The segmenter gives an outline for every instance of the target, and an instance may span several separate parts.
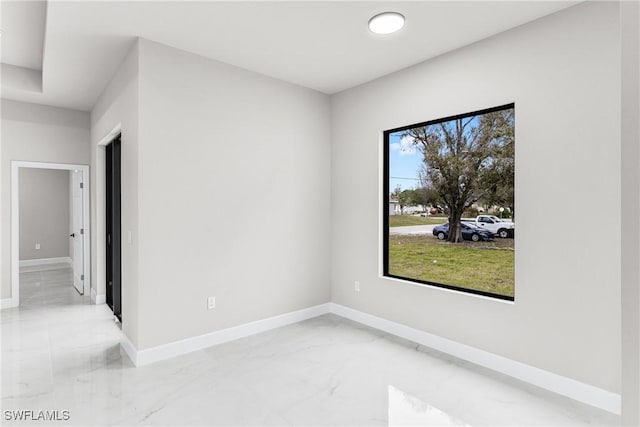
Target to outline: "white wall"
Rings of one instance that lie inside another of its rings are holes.
[[[99,98],[91,113],[91,155],[92,167],[91,172],[92,216],[92,261],[91,265],[93,282],[92,287],[98,296],[106,293],[105,236],[105,147],[101,145],[113,130],[119,127],[121,132],[122,180],[121,201],[122,229],[132,231],[132,243],[128,244],[124,232],[122,238],[122,319],[123,331],[135,346],[138,343],[138,245],[136,232],[138,225],[138,104],[139,89],[138,78],[138,43],[135,42],[116,73]]]
[[[636,426],[640,425],[640,267],[640,220],[638,216],[640,209],[640,26],[640,4],[636,2],[621,2],[622,59],[622,159],[622,294],[622,405],[623,425]]]
[[[11,241],[9,237],[11,233],[11,164],[12,160],[61,163],[90,164],[89,151],[90,128],[89,113],[12,101],[3,99],[1,113],[0,150],[1,166],[1,228],[0,233],[3,237],[1,243],[1,287],[0,298],[5,299],[11,297]]]
[[[70,211],[70,190],[69,186],[70,176],[69,171],[63,170],[20,168],[19,172],[20,216],[20,248],[19,260],[26,260],[65,257],[69,257]],[[40,249],[36,249],[36,244],[40,244]]]
[[[330,300],[329,274],[330,216],[330,103],[326,95],[152,42],[140,40],[139,230],[135,231],[139,245],[139,312],[140,326],[138,348],[142,349],[324,303]],[[207,296],[217,296],[217,308],[208,312],[206,305]]]
[[[335,302],[614,392],[620,393],[621,346],[620,311],[620,203],[620,59],[618,7],[617,3],[591,3],[580,5],[339,94],[332,96],[332,298]],[[516,242],[516,295],[514,304],[403,282],[380,278],[381,192],[381,136],[383,130],[509,103],[516,102],[516,201],[518,212],[518,230]],[[354,292],[354,280],[361,281],[361,293]],[[598,211],[585,210],[596,202]],[[550,216],[551,208],[561,215]]]

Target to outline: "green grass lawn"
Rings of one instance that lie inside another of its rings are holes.
[[[442,224],[447,222],[447,218],[443,217],[423,217],[411,215],[389,215],[389,226],[391,227],[410,226],[421,225]]]
[[[467,242],[455,244],[439,241],[434,236],[416,236],[390,235],[389,240],[389,273],[393,275],[450,285],[508,296],[514,296],[514,239],[497,239],[492,242]]]

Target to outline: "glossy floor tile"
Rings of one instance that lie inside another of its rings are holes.
[[[6,410],[68,410],[69,421],[17,423],[39,425],[324,425],[330,426],[441,425],[479,426],[484,425],[616,425],[618,417],[541,390],[518,381],[449,357],[415,344],[333,315],[324,316],[147,366],[134,368],[120,347],[121,333],[106,305],[95,306],[76,293],[70,283],[70,270],[32,271],[23,273],[24,306],[2,311],[2,395],[3,425],[13,425],[4,418]]]
[[[22,309],[41,308],[57,306],[66,306],[78,304],[90,304],[90,300],[89,296],[81,296],[72,285],[73,276],[73,272],[68,263],[62,263],[58,264],[39,265],[20,268],[20,306]]]

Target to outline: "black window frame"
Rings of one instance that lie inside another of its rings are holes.
[[[394,275],[389,273],[389,216],[390,186],[390,160],[389,156],[390,144],[390,135],[394,133],[411,129],[417,127],[428,126],[454,120],[462,119],[470,116],[479,115],[510,109],[515,109],[515,102],[494,107],[470,112],[404,126],[383,131],[383,227],[382,231],[383,237],[383,264],[382,269],[383,277],[401,280],[421,285],[426,285],[471,294],[507,301],[515,302],[515,277],[514,280],[514,296],[509,296],[488,292],[447,284]]]

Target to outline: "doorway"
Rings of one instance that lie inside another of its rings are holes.
[[[122,283],[121,262],[121,251],[122,247],[121,236],[122,232],[121,221],[121,136],[119,133],[105,148],[105,192],[106,198],[105,202],[106,210],[105,214],[106,220],[105,234],[106,250],[106,302],[121,323],[121,287]]]
[[[73,284],[79,295],[90,295],[90,231],[89,166],[85,165],[16,161],[12,161],[11,200],[11,298],[3,301],[2,308],[18,307],[20,303],[20,269],[21,265],[20,256],[21,251],[20,214],[20,181],[21,171],[48,169],[54,171],[68,171],[68,186],[77,186],[77,188],[69,188],[69,210],[68,227],[63,227],[64,238],[73,240],[67,243],[69,250],[67,257],[57,257],[50,255],[28,260],[23,265],[45,265],[52,263],[67,262],[74,270],[74,277]],[[41,250],[40,243],[36,243],[33,249]],[[43,247],[41,253],[47,253]]]
[[[83,263],[84,259],[83,255],[85,242],[83,237],[85,232],[85,228],[82,215],[83,211],[84,193],[84,175],[82,171],[76,169],[70,172],[71,176],[71,233],[69,236],[71,239],[70,252],[72,261],[74,286],[81,295],[85,295],[84,286],[84,281],[85,275]]]

